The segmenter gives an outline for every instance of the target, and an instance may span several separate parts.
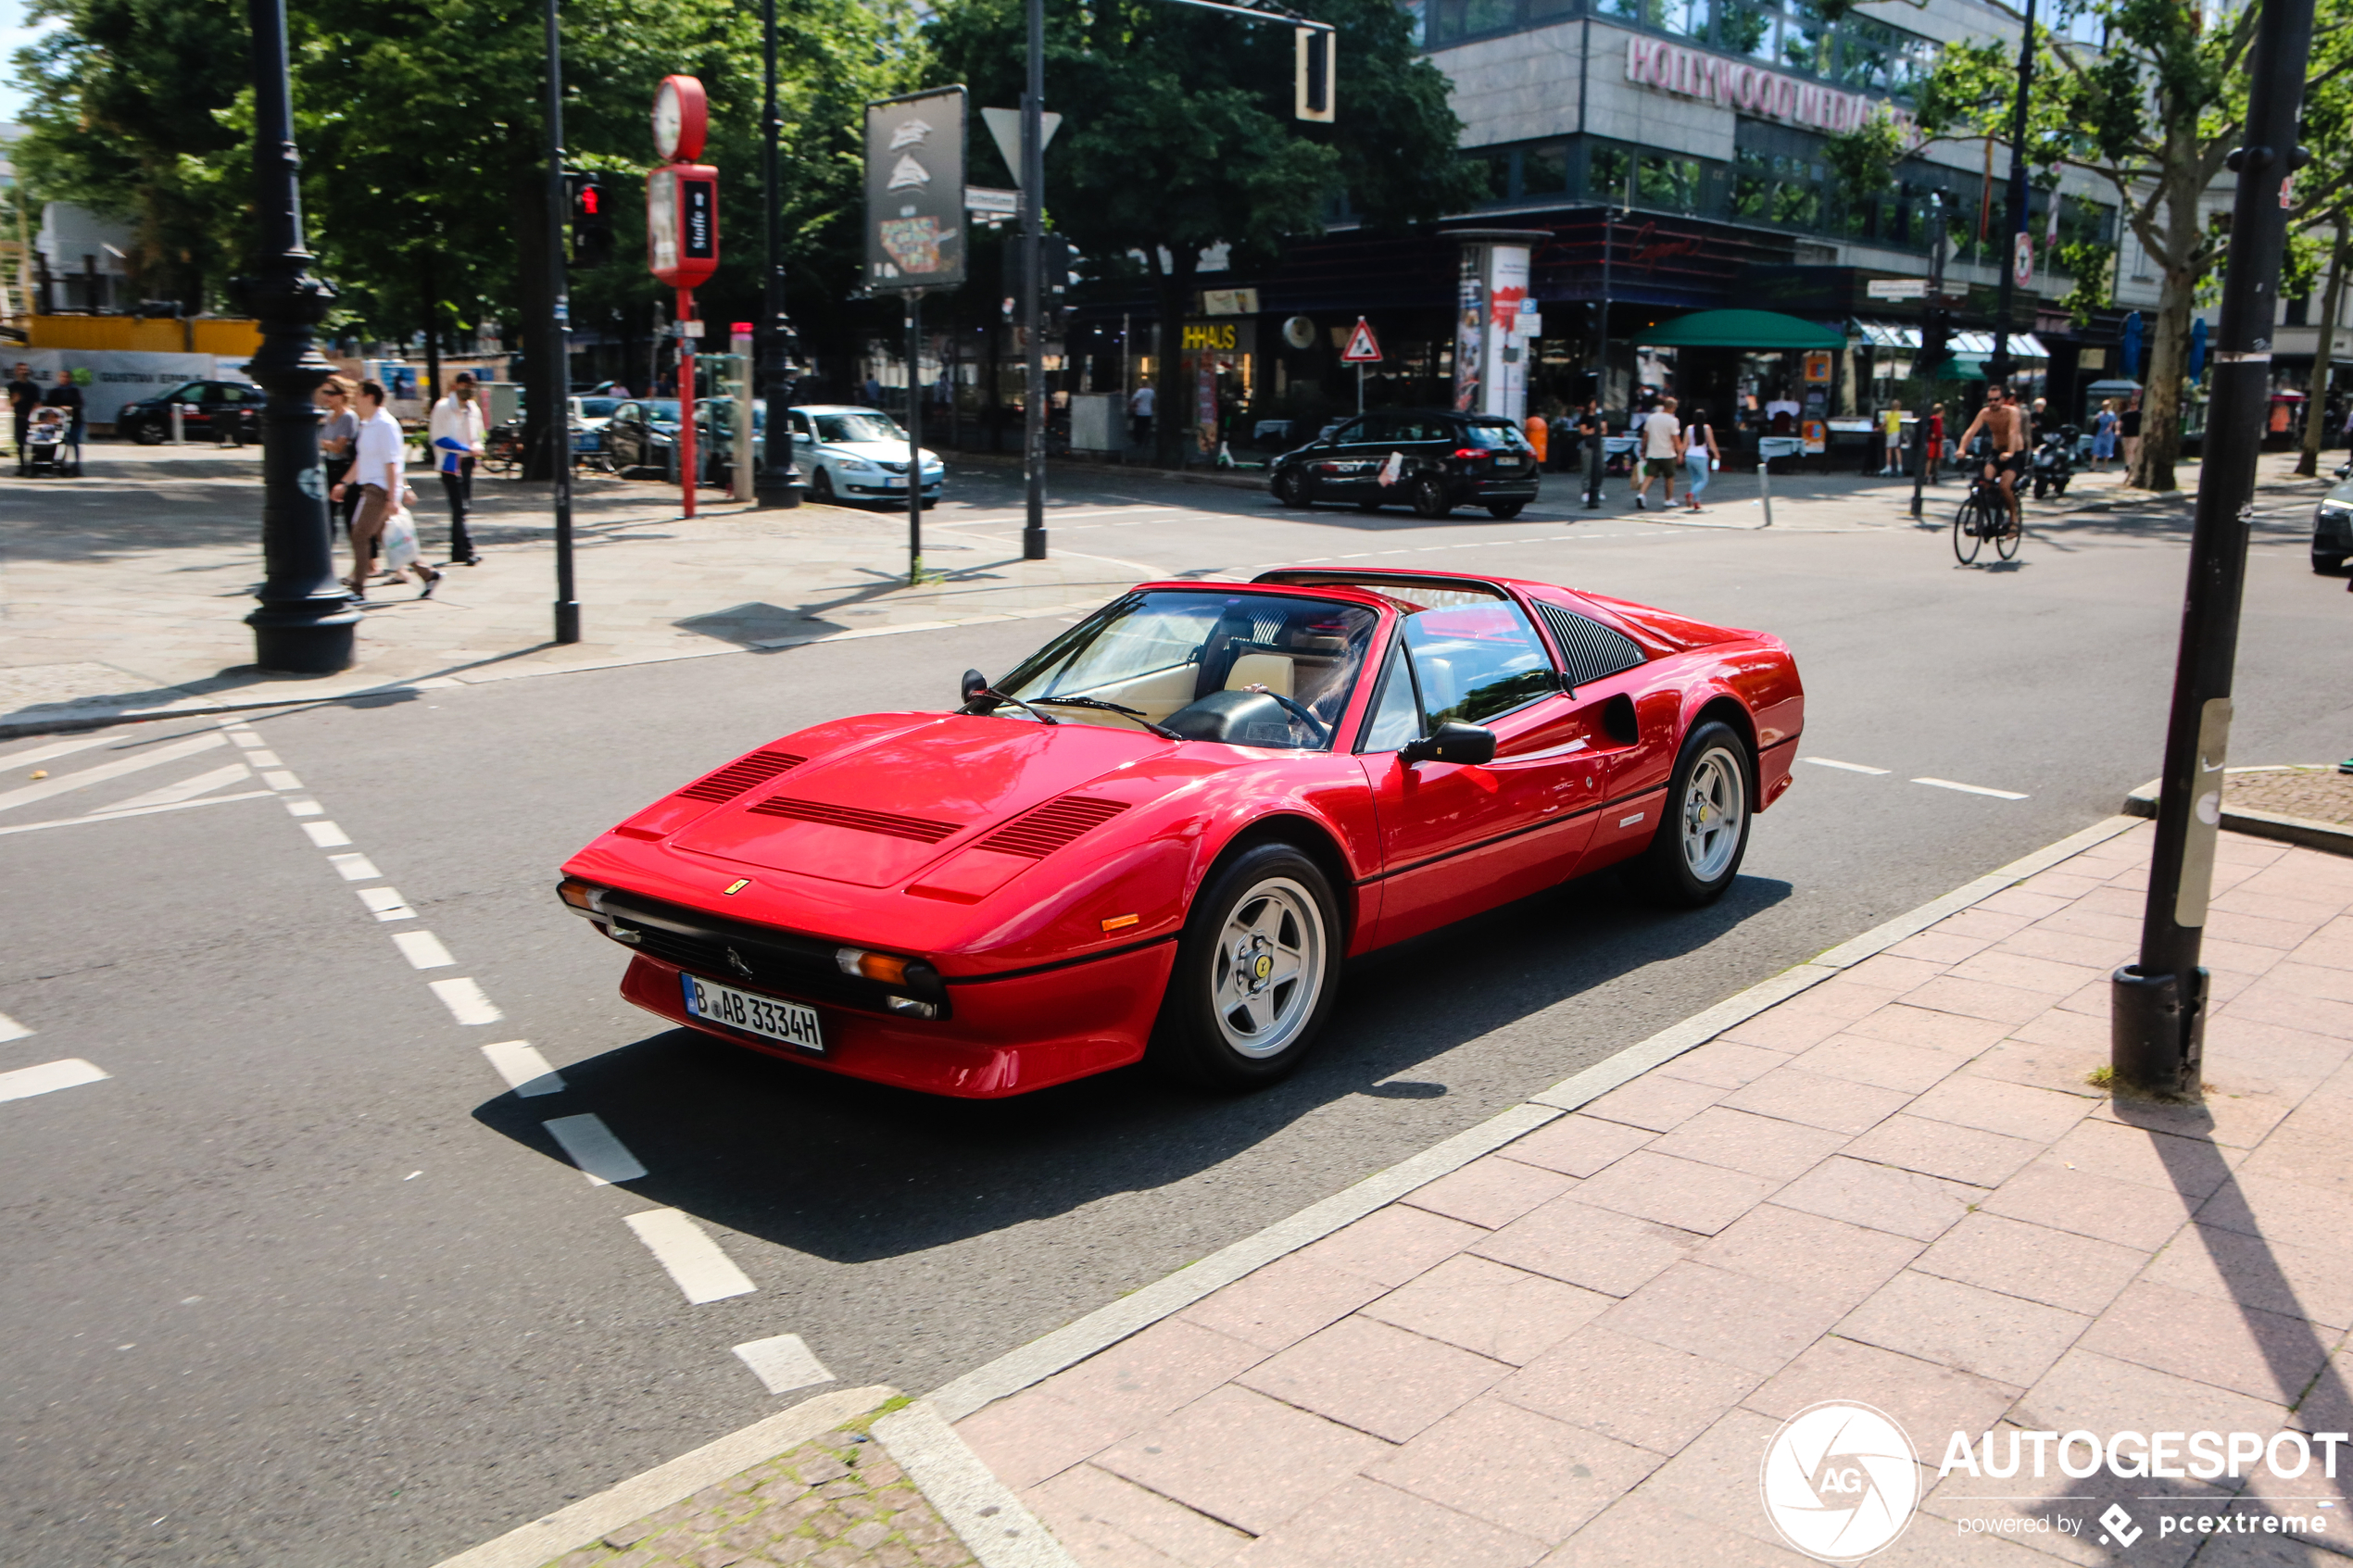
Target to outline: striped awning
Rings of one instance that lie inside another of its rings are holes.
[[[1922,346],[1922,329],[1914,325],[1856,320],[1853,324],[1866,345],[1877,348],[1916,351]],[[1994,337],[1991,332],[1970,330],[1955,330],[1948,334],[1947,350],[1956,356],[1990,357],[1994,349]],[[2008,344],[2013,359],[2022,362],[2048,362],[2048,348],[2032,332],[2012,333]]]

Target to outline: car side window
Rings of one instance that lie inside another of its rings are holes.
[[[1450,721],[1479,724],[1560,689],[1552,660],[1529,622],[1514,603],[1492,602],[1426,610],[1405,620],[1403,643],[1411,651],[1427,720],[1432,727]]]
[[[1357,750],[1369,753],[1395,751],[1424,734],[1419,706],[1405,649],[1402,641],[1393,646],[1382,673],[1381,684]]]
[[[1376,420],[1361,417],[1337,429],[1329,438],[1332,444],[1341,445],[1357,444],[1379,438],[1375,433]]]

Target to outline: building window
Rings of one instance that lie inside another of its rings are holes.
[[[2311,297],[2309,291],[2286,299],[2284,325],[2299,327],[2310,325],[2310,310]]]

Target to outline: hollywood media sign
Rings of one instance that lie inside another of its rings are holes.
[[[1626,80],[1667,93],[1711,102],[1761,116],[1832,132],[1855,131],[1877,113],[1885,112],[1908,127],[1909,117],[1881,100],[1828,88],[1744,62],[1671,44],[1638,35],[1629,35]]]

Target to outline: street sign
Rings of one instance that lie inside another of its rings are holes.
[[[1890,301],[1925,299],[1929,291],[1929,280],[1914,278],[1873,279],[1867,282],[1867,297]]]
[[[714,168],[688,163],[665,163],[648,174],[647,201],[649,270],[665,284],[676,289],[691,289],[712,276],[719,265],[717,171]]]
[[[2016,285],[2020,288],[2030,287],[2033,273],[2033,255],[2032,236],[2022,232],[2014,235],[2013,275]]]
[[[1019,208],[1019,192],[1013,190],[967,186],[965,192],[965,207],[968,212],[982,214],[1017,215]]]
[[[1020,110],[985,107],[979,113],[1018,185],[1022,177],[1020,148]],[[1040,111],[1040,155],[1050,144],[1063,119],[1059,113]]]
[[[865,282],[871,290],[953,288],[965,279],[965,89],[960,85],[868,104],[866,113],[865,166]]]
[[[1340,357],[1344,363],[1378,363],[1383,358],[1373,331],[1365,318],[1360,316]]]

